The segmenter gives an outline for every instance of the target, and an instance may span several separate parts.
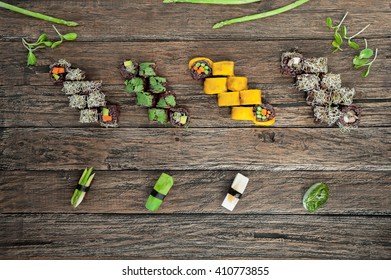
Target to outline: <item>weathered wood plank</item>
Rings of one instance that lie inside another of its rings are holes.
[[[79,122],[79,111],[68,106],[68,97],[62,94],[60,88],[52,86],[48,87],[32,87],[25,86],[21,87],[0,87],[0,102],[3,106],[0,110],[0,127],[87,127]],[[191,114],[192,121],[190,126],[194,128],[199,127],[254,127],[253,122],[239,122],[230,119],[230,108],[217,108],[217,97],[204,95],[197,87],[173,87],[174,93],[176,91],[178,104],[188,109]],[[275,88],[264,89],[261,85],[266,100],[276,107],[277,119],[274,127],[327,127],[327,125],[314,123],[312,108],[306,105],[303,94],[292,88]],[[391,88],[370,90],[370,94],[364,89],[358,90],[356,102],[363,109],[361,127],[391,126],[391,98],[386,100],[375,100],[386,95],[391,96]],[[113,86],[105,90],[107,100],[121,106],[120,126],[124,128],[147,127],[161,127],[163,126],[149,121],[146,108],[135,105],[135,97],[123,92],[121,86]],[[279,95],[282,90],[286,94]]]
[[[218,258],[231,259],[308,259],[391,259],[391,217],[350,217],[311,215],[306,216],[296,215],[130,215],[66,215],[38,214],[36,215],[0,215],[0,249],[0,259],[63,259],[74,258],[113,259],[117,258],[136,259],[214,259]]]
[[[355,1],[353,6],[350,0],[334,1],[311,1],[305,5],[288,13],[257,21],[233,25],[217,30],[211,28],[214,23],[227,19],[273,9],[286,5],[290,2],[285,0],[264,1],[252,5],[232,6],[213,6],[181,4],[173,5],[163,4],[161,0],[147,1],[67,1],[67,5],[54,1],[38,1],[17,1],[20,6],[78,22],[82,25],[73,29],[61,26],[61,30],[76,30],[80,35],[80,40],[87,41],[98,41],[161,40],[238,40],[249,39],[253,40],[267,38],[275,39],[282,38],[306,39],[310,37],[316,38],[332,39],[332,34],[325,24],[325,17],[332,16],[337,23],[342,17],[347,9],[351,13],[346,22],[351,30],[358,30],[368,23],[372,23],[371,28],[366,32],[365,37],[386,37],[390,35],[391,23],[389,0]],[[18,40],[22,37],[37,37],[41,31],[53,33],[49,23],[33,19],[29,19],[24,16],[4,10],[0,10],[0,32],[3,40]]]
[[[162,168],[172,170],[332,170],[366,170],[389,171],[391,166],[391,128],[380,128],[374,129],[362,128],[349,134],[342,134],[338,128],[313,129],[295,128],[261,128],[175,129],[104,129],[100,128],[72,129],[11,129],[0,129],[1,148],[2,152],[0,168],[7,170],[71,170],[83,168],[87,165],[103,170],[161,170]]]
[[[235,71],[237,75],[247,76],[251,84],[257,84],[274,87],[280,85],[287,87],[293,87],[293,78],[281,76],[279,66],[281,53],[299,45],[294,41],[286,40],[282,41],[268,41],[240,42],[208,41],[203,42],[201,47],[198,41],[184,42],[138,42],[128,43],[104,42],[88,43],[76,41],[62,45],[57,49],[37,52],[38,66],[34,67],[26,67],[26,51],[20,42],[6,42],[0,43],[0,56],[2,60],[2,66],[0,70],[0,86],[27,85],[52,85],[48,73],[48,65],[61,58],[66,59],[74,65],[85,70],[89,79],[103,80],[104,85],[122,85],[124,81],[118,70],[118,65],[125,59],[131,57],[138,61],[154,61],[158,64],[160,75],[167,77],[173,86],[185,85],[190,86],[198,85],[198,89],[202,89],[202,83],[194,81],[189,75],[187,67],[188,61],[195,56],[207,56],[216,61],[221,60],[230,60],[235,61]],[[378,59],[373,65],[369,78],[364,79],[360,76],[361,72],[353,68],[351,62],[356,52],[349,49],[337,54],[331,54],[332,49],[329,40],[300,40],[300,49],[305,56],[327,56],[329,60],[329,71],[342,74],[343,85],[370,92],[372,88],[391,88],[391,82],[389,76],[391,69],[390,57],[391,49],[391,39],[370,40],[370,46],[380,48]],[[384,98],[389,98],[389,94],[383,94]]]
[[[146,200],[155,182],[160,175],[160,171],[123,171],[119,172],[107,171],[97,171],[92,188],[83,203],[75,211],[70,204],[70,198],[80,176],[81,172],[77,171],[65,171],[19,172],[0,172],[0,213],[109,213],[138,214],[149,213],[144,206]],[[368,215],[391,215],[391,172],[344,171],[332,172],[313,172],[307,171],[301,172],[245,171],[244,174],[249,177],[250,181],[245,193],[235,210],[234,214],[305,214],[306,212],[302,205],[302,197],[309,186],[316,182],[323,181],[330,186],[330,196],[326,206],[318,210],[317,214]],[[173,176],[175,184],[158,213],[228,213],[221,204],[236,174],[234,171],[172,171],[168,173]]]

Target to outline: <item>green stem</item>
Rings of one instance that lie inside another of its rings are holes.
[[[347,11],[337,27],[336,28],[336,33],[338,31],[346,17],[347,17],[348,13]]]
[[[368,28],[371,24],[369,24],[357,33],[351,37],[347,39],[351,39],[350,40],[354,38],[360,34]]]
[[[69,26],[76,26],[79,24],[78,23],[71,21],[67,21],[53,17],[42,14],[35,12],[34,12],[12,5],[0,1],[0,7],[19,13],[29,16],[48,21]]]
[[[285,12],[300,6],[310,1],[311,0],[300,0],[295,2],[277,9],[257,14],[241,17],[227,20],[217,23],[213,26],[213,29],[220,28],[224,26],[236,23],[251,21],[253,20],[260,19],[272,16]]]
[[[260,2],[262,0],[164,0],[163,3],[185,3],[204,4],[213,4],[230,5],[234,5],[247,4],[256,2]]]

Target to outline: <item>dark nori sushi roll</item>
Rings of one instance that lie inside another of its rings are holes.
[[[284,52],[281,57],[281,73],[293,76],[295,76],[299,75],[303,73],[303,62],[304,58],[303,55],[295,51],[291,51],[293,52]]]
[[[157,67],[155,63],[149,62],[139,63],[139,76],[143,77],[147,77],[156,76]]]
[[[171,108],[169,112],[170,122],[173,126],[182,127],[184,127],[188,125],[190,120],[190,118],[189,114],[187,110],[183,108]]]
[[[146,89],[146,82],[144,78],[138,77],[134,77],[129,80],[126,80],[125,83],[125,91],[129,93],[131,93],[144,92]]]
[[[158,95],[157,94],[153,94],[149,92],[137,92],[136,95],[136,105],[138,105],[146,107],[154,107],[156,104],[158,97]]]
[[[156,105],[157,108],[162,108],[167,109],[175,107],[177,105],[176,101],[176,97],[174,93],[168,92],[166,93],[160,94],[159,97],[158,101]]]
[[[167,84],[167,79],[162,77],[149,77],[148,82],[149,80],[148,86],[149,92],[155,93],[157,94],[161,93],[165,93],[167,90],[168,82]]]
[[[125,79],[129,80],[138,75],[139,67],[138,63],[134,61],[130,60],[126,60],[120,65],[119,69],[121,74]]]
[[[98,111],[98,116],[99,122],[102,127],[118,127],[119,125],[119,120],[120,110],[119,105],[109,104],[104,107],[99,108]]]
[[[148,116],[150,121],[156,121],[160,123],[165,125],[168,124],[169,117],[168,114],[168,110],[164,109],[154,108],[150,108],[148,111]]]
[[[194,80],[199,80],[212,76],[212,71],[213,63],[210,59],[200,57],[202,58],[196,58],[192,59],[189,63],[189,67],[191,75]]]
[[[255,117],[257,122],[267,122],[275,118],[276,116],[275,110],[273,106],[269,104],[265,103],[254,107],[254,109]]]
[[[50,70],[49,72],[51,80],[55,83],[53,84],[62,84],[65,80],[66,82],[66,76],[70,70],[72,65],[65,60],[61,59],[59,61],[50,65]]]
[[[362,109],[361,108],[353,104],[349,106],[343,106],[341,109],[341,113],[337,123],[341,128],[351,128],[356,127],[359,125],[361,116]]]

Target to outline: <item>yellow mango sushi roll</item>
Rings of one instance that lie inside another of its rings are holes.
[[[233,91],[238,91],[247,90],[248,88],[248,81],[247,77],[232,76],[227,78],[227,86],[228,90]]]
[[[241,105],[260,105],[261,103],[261,90],[255,89],[251,90],[246,90],[240,91],[240,97]]]
[[[232,119],[235,120],[250,121],[254,121],[254,116],[253,107],[232,107],[231,116]]]
[[[238,91],[234,92],[227,92],[219,93],[218,96],[218,105],[219,107],[230,106],[240,106],[240,102],[239,93]]]
[[[206,78],[204,82],[204,93],[207,94],[218,94],[223,92],[227,92],[227,78]]]
[[[212,75],[215,76],[234,76],[234,62],[232,61],[221,61],[219,62],[214,62],[213,65],[213,70]]]

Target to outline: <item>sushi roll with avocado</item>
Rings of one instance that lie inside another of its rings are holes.
[[[213,63],[209,58],[203,57],[196,57],[198,58],[193,58],[189,63],[189,68],[191,75],[194,80],[201,80],[206,78],[212,76],[212,71]]]
[[[139,67],[138,63],[132,60],[126,60],[120,65],[119,69],[121,74],[125,79],[129,80],[138,75]]]
[[[60,59],[59,61],[55,63],[50,65],[50,70],[49,72],[51,80],[55,83],[53,84],[62,84],[65,80],[66,82],[66,76],[69,72],[71,69],[71,64],[66,61],[67,60]]]
[[[119,123],[119,116],[120,112],[119,107],[120,106],[112,104],[108,104],[104,107],[102,107],[98,109],[98,117],[99,122],[102,127],[118,127]]]
[[[169,112],[170,123],[174,126],[179,127],[184,127],[188,126],[190,119],[190,118],[189,114],[187,110],[183,108],[171,108]]]

